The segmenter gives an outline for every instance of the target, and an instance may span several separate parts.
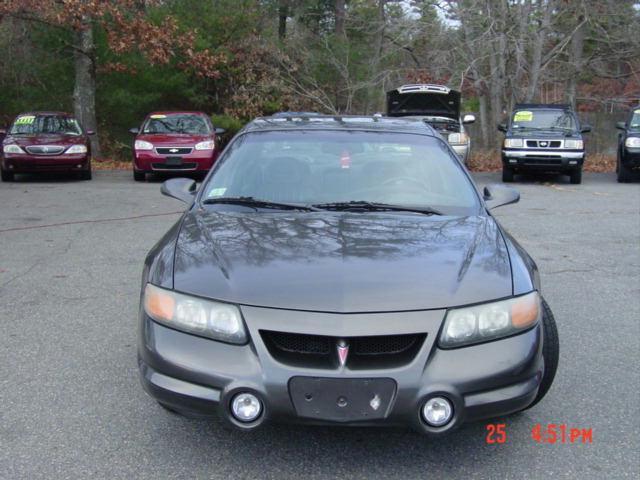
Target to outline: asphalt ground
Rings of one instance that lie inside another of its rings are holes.
[[[187,419],[167,412],[144,394],[139,384],[136,363],[136,321],[142,262],[147,251],[178,217],[183,204],[159,195],[159,182],[133,183],[129,172],[97,172],[92,182],[27,178],[0,188],[0,479],[124,478],[405,478],[640,478],[640,184],[617,184],[613,174],[585,174],[583,185],[569,185],[564,177],[529,180],[515,185],[522,193],[521,203],[496,209],[495,214],[536,260],[541,271],[543,293],[556,315],[561,343],[560,364],[555,383],[544,401],[525,413],[464,427],[443,438],[431,439],[406,430],[270,425],[249,434],[223,429],[220,420]],[[530,437],[534,425],[558,424],[558,441],[539,444]],[[487,444],[487,424],[505,424],[506,443]],[[570,428],[591,429],[593,441],[569,443]],[[496,174],[477,174],[479,186],[499,179]],[[566,424],[567,438],[562,444],[559,428]]]

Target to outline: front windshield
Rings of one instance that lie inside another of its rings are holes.
[[[77,121],[73,118],[67,116],[55,115],[23,115],[16,118],[9,132],[11,135],[36,135],[41,134],[72,135],[74,136],[81,135],[82,131]]]
[[[629,129],[632,130],[636,131],[640,131],[640,109],[636,109],[633,114],[630,122],[629,123]]]
[[[316,205],[337,202],[363,201],[415,207],[431,207],[448,214],[470,215],[476,212],[479,204],[475,189],[456,159],[439,139],[423,135],[354,131],[321,131],[300,130],[292,132],[277,131],[249,133],[239,137],[231,144],[203,189],[201,200],[229,197],[252,197],[273,202],[284,202]]]
[[[203,116],[194,114],[155,114],[148,117],[142,128],[142,132],[146,134],[170,134],[174,133],[181,134],[204,135],[211,133],[210,125]]]
[[[549,109],[547,110],[538,109],[534,110],[519,110],[514,112],[512,119],[512,130],[523,129],[546,130],[561,130],[572,131],[576,130],[576,126],[574,117],[569,111],[556,109]]]

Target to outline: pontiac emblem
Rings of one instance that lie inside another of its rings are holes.
[[[176,148],[172,148],[168,151],[171,153],[177,153],[179,150]]]
[[[337,351],[340,364],[341,367],[345,365],[347,360],[349,350],[349,346],[347,342],[343,339],[339,339],[337,345]]]
[[[49,148],[45,146],[43,147],[42,148],[43,153],[48,153],[49,149]]]

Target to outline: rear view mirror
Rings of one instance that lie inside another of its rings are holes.
[[[186,178],[173,178],[164,182],[161,187],[161,193],[165,195],[182,201],[190,205],[194,200],[196,192],[196,184],[195,180]]]
[[[226,132],[226,129],[218,127],[217,126],[214,130],[217,135],[220,135]]]
[[[504,205],[515,203],[519,201],[520,195],[518,191],[511,187],[499,184],[486,185],[484,189],[484,197],[485,203],[488,209],[492,209]]]
[[[502,132],[507,132],[507,125],[502,123],[497,125],[497,129]]]
[[[475,116],[472,114],[465,114],[463,118],[463,123],[466,124],[474,123],[476,120]]]
[[[617,122],[616,124],[616,128],[622,130],[626,130],[626,123],[624,122]]]
[[[139,133],[139,130],[136,126],[135,128],[131,128],[129,131],[129,133],[136,135]]]
[[[592,127],[589,125],[583,125],[581,129],[581,133],[587,133],[592,131]]]

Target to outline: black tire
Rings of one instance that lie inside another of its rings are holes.
[[[633,176],[633,172],[628,168],[623,165],[618,157],[617,166],[617,181],[620,183],[627,183],[631,181]]]
[[[502,181],[505,183],[510,183],[514,181],[514,172],[512,168],[505,166],[503,166],[502,173]]]
[[[531,408],[543,399],[551,386],[555,377],[559,361],[559,342],[556,324],[553,314],[549,306],[544,299],[542,299],[543,317],[542,315],[543,337],[543,344],[542,353],[544,360],[545,367],[542,379],[536,396],[533,401],[525,410]]]
[[[0,169],[1,179],[4,182],[12,182],[14,179],[14,173],[12,172],[5,171],[4,169]]]
[[[81,171],[80,178],[82,180],[91,180],[92,178],[92,170],[90,169],[82,172]]]
[[[582,167],[580,167],[570,172],[569,177],[570,175],[570,183],[573,184],[581,184],[582,178]]]
[[[146,176],[145,172],[141,172],[134,170],[133,171],[133,175],[134,181],[139,182],[145,181],[146,177]]]

